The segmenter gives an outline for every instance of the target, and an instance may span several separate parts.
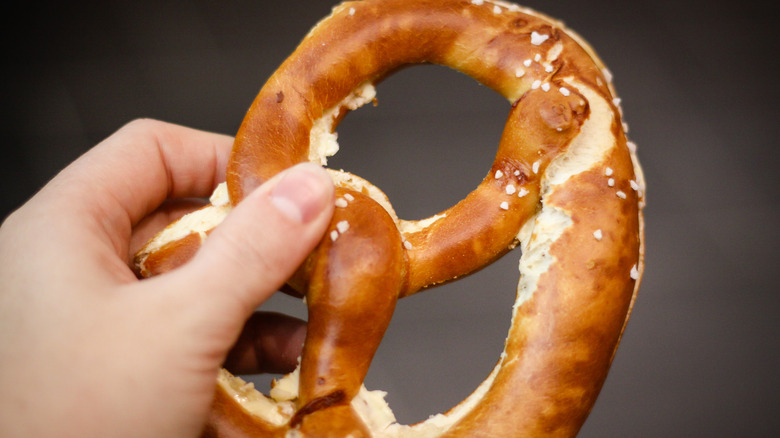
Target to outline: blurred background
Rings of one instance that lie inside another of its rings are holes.
[[[735,436],[776,436],[780,428],[778,313],[780,282],[778,258],[780,198],[777,184],[780,93],[775,79],[778,45],[769,24],[779,16],[771,2],[647,0],[623,1],[528,0],[524,4],[560,19],[590,42],[613,72],[632,140],[637,143],[648,183],[647,232],[647,269],[635,309],[601,396],[580,435],[584,437]],[[2,217],[7,216],[67,164],[132,119],[148,117],[233,135],[256,92],[306,33],[334,5],[327,1],[183,1],[37,2],[6,18],[6,29],[19,28],[6,38],[2,115]],[[341,152],[329,163],[367,178],[384,190],[402,217],[414,220],[432,215],[459,200],[481,180],[490,165],[509,107],[502,98],[468,78],[441,67],[425,66],[403,70],[378,86],[378,107],[368,106],[348,116],[339,128]],[[401,422],[416,422],[452,406],[470,393],[495,365],[507,330],[517,277],[517,252],[463,281],[402,300],[366,381],[368,388],[388,390],[388,400]],[[303,305],[285,296],[273,298],[268,307],[306,317]]]

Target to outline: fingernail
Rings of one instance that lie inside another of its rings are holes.
[[[301,223],[307,223],[316,217],[328,205],[329,193],[332,189],[332,181],[322,168],[313,163],[302,163],[287,170],[280,180],[272,190],[270,196],[272,204],[283,214],[292,220]]]

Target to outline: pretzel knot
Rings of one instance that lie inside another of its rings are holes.
[[[276,384],[267,398],[225,371],[221,375],[207,434],[221,436],[572,436],[580,429],[601,388],[629,314],[643,268],[643,230],[644,180],[631,143],[627,141],[608,71],[587,44],[560,23],[511,3],[483,0],[366,0],[341,4],[308,35],[265,84],[251,106],[237,134],[227,173],[227,193],[217,191],[209,207],[192,214],[203,220],[173,224],[151,241],[136,257],[137,270],[146,277],[178,267],[194,253],[211,228],[253,188],[285,169],[307,160],[327,165],[327,157],[336,152],[335,128],[347,112],[375,99],[375,84],[404,65],[426,63],[443,64],[464,73],[503,95],[512,105],[492,166],[477,188],[451,208],[418,222],[399,219],[381,190],[361,178],[342,171],[330,171],[336,186],[336,208],[329,232],[288,284],[307,299],[309,326],[299,369]],[[468,398],[444,414],[411,426],[397,424],[381,396],[362,387],[369,365],[389,322],[397,299],[474,272],[519,245],[522,253],[516,302],[504,351],[492,373]]]

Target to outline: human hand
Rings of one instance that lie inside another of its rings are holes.
[[[66,168],[0,226],[0,436],[131,436],[154,437],[197,436],[203,426],[214,391],[217,373],[247,322],[247,327],[231,357],[240,370],[289,369],[294,363],[304,336],[301,324],[279,316],[250,316],[293,272],[320,239],[333,211],[333,187],[326,173],[317,166],[306,164],[294,167],[263,184],[242,201],[216,229],[193,260],[170,273],[138,282],[127,263],[130,253],[170,220],[193,208],[180,202],[164,203],[169,199],[208,196],[224,175],[232,138],[148,120],[130,123]]]

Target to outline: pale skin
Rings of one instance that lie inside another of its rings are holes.
[[[333,185],[324,170],[308,163],[288,170],[255,189],[226,218],[191,262],[169,273],[147,280],[137,280],[128,265],[129,256],[155,232],[194,207],[192,203],[170,200],[206,196],[222,181],[233,138],[155,121],[141,120],[128,124],[71,164],[0,226],[0,437],[71,437],[197,437],[202,430],[214,391],[216,375],[223,364],[237,372],[287,371],[294,366],[306,331],[302,321],[254,312],[287,279],[321,238],[333,212]]]

